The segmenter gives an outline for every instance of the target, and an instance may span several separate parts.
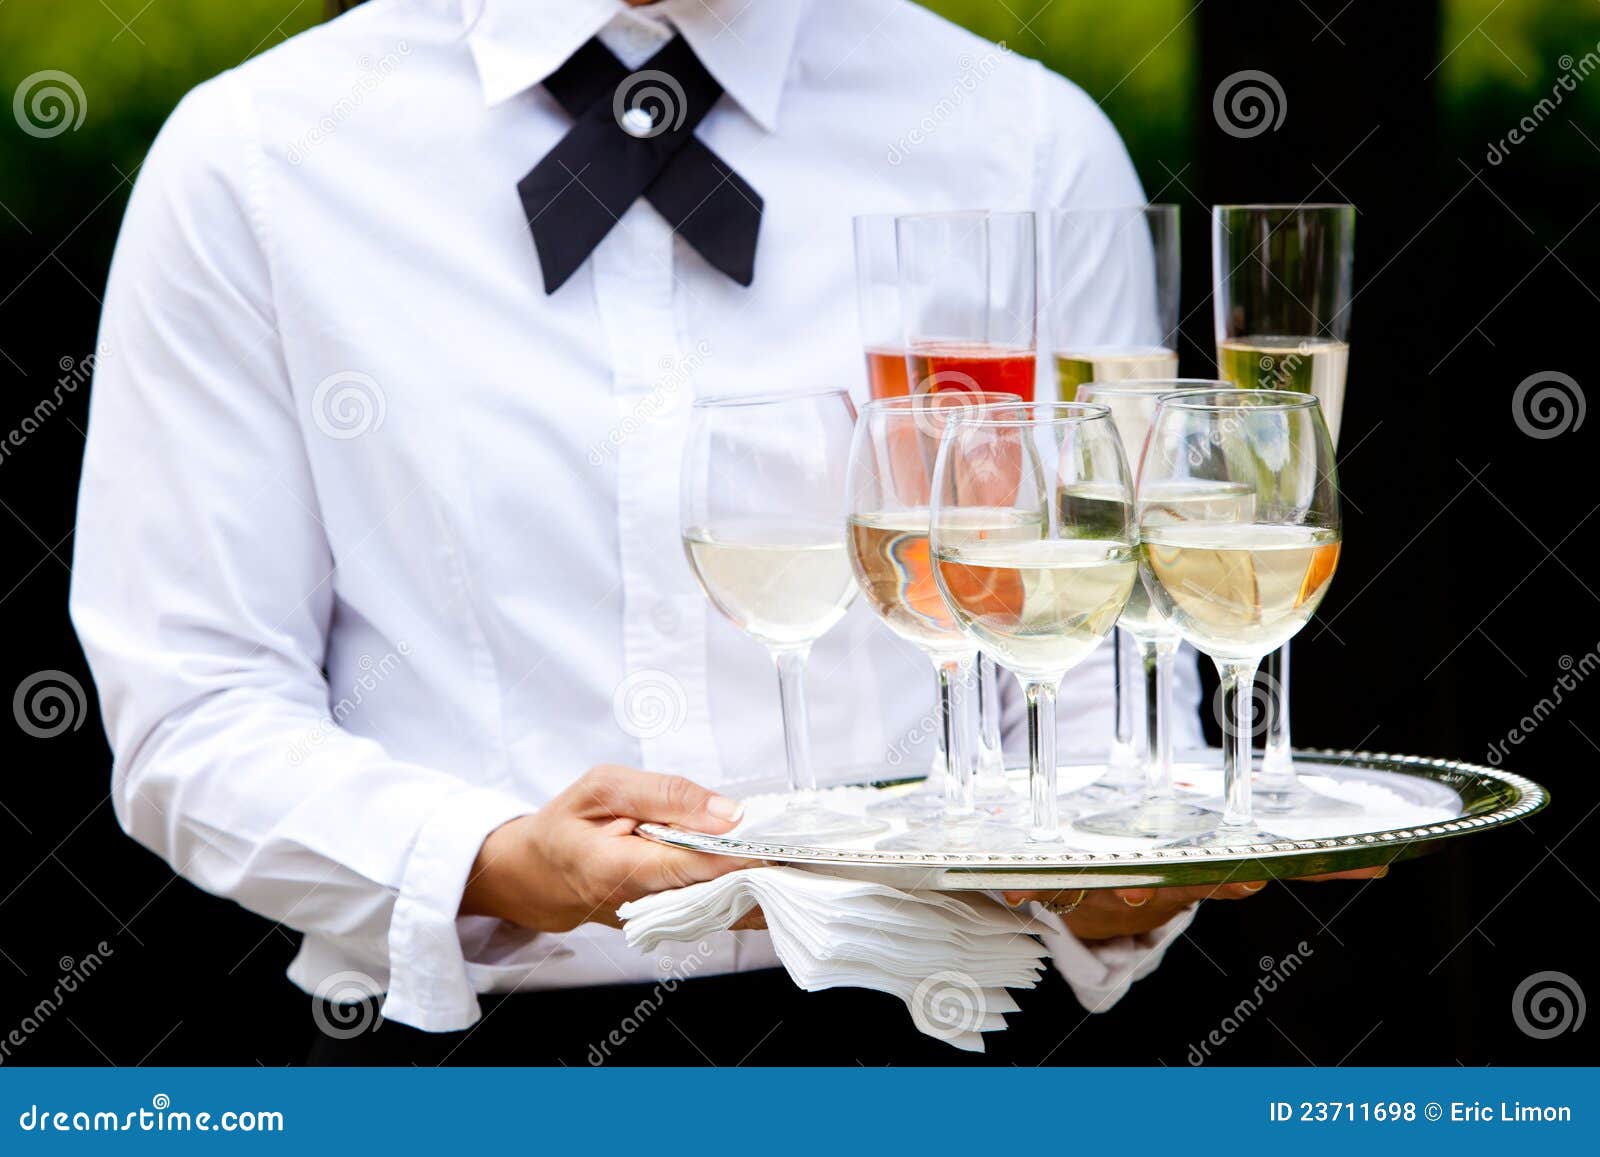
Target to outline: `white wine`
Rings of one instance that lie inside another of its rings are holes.
[[[1258,659],[1289,641],[1309,620],[1325,594],[1337,565],[1341,540],[1337,531],[1302,526],[1229,522],[1192,522],[1147,527],[1141,549],[1148,571],[1148,589],[1159,610],[1196,648],[1217,659]]]
[[[698,581],[714,606],[749,635],[772,646],[791,647],[812,643],[840,620],[856,592],[845,544],[836,526],[767,524],[754,521],[717,526],[714,530],[690,527],[684,534],[685,549]]]
[[[1178,356],[1175,350],[1158,346],[1139,347],[1102,347],[1056,353],[1056,361],[1061,400],[1074,401],[1078,386],[1091,381],[1107,382],[1146,379],[1168,379],[1177,376]]]
[[[1141,490],[1138,503],[1142,535],[1150,528],[1192,522],[1250,522],[1254,519],[1255,491],[1248,483],[1198,479],[1177,479],[1149,484]],[[1168,631],[1169,627],[1151,601],[1142,581],[1137,584],[1118,624],[1138,636]]]
[[[1337,447],[1349,356],[1348,343],[1324,338],[1258,335],[1223,340],[1218,347],[1219,377],[1241,388],[1260,388],[1308,393],[1316,397],[1321,405],[1333,444]]]
[[[849,520],[850,559],[861,588],[874,610],[897,634],[925,650],[936,653],[968,651],[972,646],[954,622],[934,579],[929,549],[929,510],[925,507],[897,511],[854,515]],[[993,538],[1022,539],[1039,538],[1040,515],[1012,508],[957,507],[944,510],[941,520],[941,537],[948,542],[960,543]]]
[[[939,585],[957,619],[996,660],[1019,675],[1057,678],[1081,661],[1113,627],[1137,578],[1136,550],[1127,541],[1088,539],[979,540],[952,547],[941,541],[936,552]]]

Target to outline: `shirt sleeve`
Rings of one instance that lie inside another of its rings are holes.
[[[457,931],[457,912],[468,871],[487,832],[532,808],[513,797],[389,755],[381,744],[333,726],[323,664],[337,576],[278,335],[279,301],[268,259],[273,222],[262,210],[251,107],[232,74],[197,88],[176,109],[142,166],[117,245],[104,306],[78,515],[71,613],[95,676],[114,760],[112,798],[122,828],[198,886],[293,928],[331,938],[368,966],[389,1018],[430,1030],[463,1029],[480,1016]]]

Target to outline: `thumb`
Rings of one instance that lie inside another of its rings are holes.
[[[719,795],[682,776],[654,773],[616,766],[602,766],[592,770],[581,779],[580,811],[593,818],[616,819],[673,824],[719,834],[732,828],[742,816],[744,807],[736,801]]]

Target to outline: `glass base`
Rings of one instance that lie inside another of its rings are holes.
[[[1261,813],[1297,819],[1334,818],[1359,815],[1364,810],[1359,805],[1327,795],[1308,786],[1295,775],[1286,787],[1264,786],[1259,775],[1253,787],[1253,805],[1255,810]]]
[[[1287,838],[1252,826],[1247,828],[1217,828],[1209,832],[1176,841],[1168,846],[1177,848],[1226,847],[1283,842]]]
[[[754,842],[787,843],[806,845],[856,839],[880,834],[888,830],[891,825],[881,820],[834,811],[814,803],[796,802],[790,804],[781,814],[737,832],[737,837]]]
[[[1220,812],[1168,798],[1145,800],[1135,805],[1098,813],[1076,820],[1073,825],[1075,829],[1097,835],[1117,837],[1176,838],[1204,834],[1216,830],[1223,818]]]
[[[869,804],[865,810],[869,816],[884,818],[900,818],[925,820],[938,815],[942,811],[944,804],[942,791],[924,786],[909,792]]]
[[[1060,793],[1060,800],[1071,805],[1077,815],[1089,810],[1101,810],[1129,804],[1140,798],[1137,790],[1107,784],[1102,779]],[[1143,787],[1142,777],[1138,786]]]
[[[885,851],[922,851],[1011,852],[1025,849],[1027,833],[1013,825],[985,816],[976,816],[952,821],[941,819],[914,827],[908,831],[878,842],[874,848]]]

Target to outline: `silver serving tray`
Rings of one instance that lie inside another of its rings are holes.
[[[684,849],[826,870],[908,889],[967,890],[1013,890],[1175,886],[1312,875],[1382,865],[1424,854],[1445,840],[1494,828],[1528,817],[1546,806],[1550,794],[1541,785],[1516,774],[1469,763],[1413,756],[1328,750],[1295,750],[1294,759],[1302,773],[1326,776],[1333,781],[1381,786],[1401,797],[1425,797],[1435,810],[1443,799],[1459,810],[1454,817],[1410,826],[1381,829],[1334,832],[1311,838],[1235,847],[1183,848],[1144,846],[1126,850],[1043,853],[1017,852],[885,852],[868,848],[770,844],[677,829],[653,823],[640,825],[640,835]],[[905,791],[913,781],[879,781],[867,785],[877,792]],[[1256,816],[1270,828],[1270,816]]]

